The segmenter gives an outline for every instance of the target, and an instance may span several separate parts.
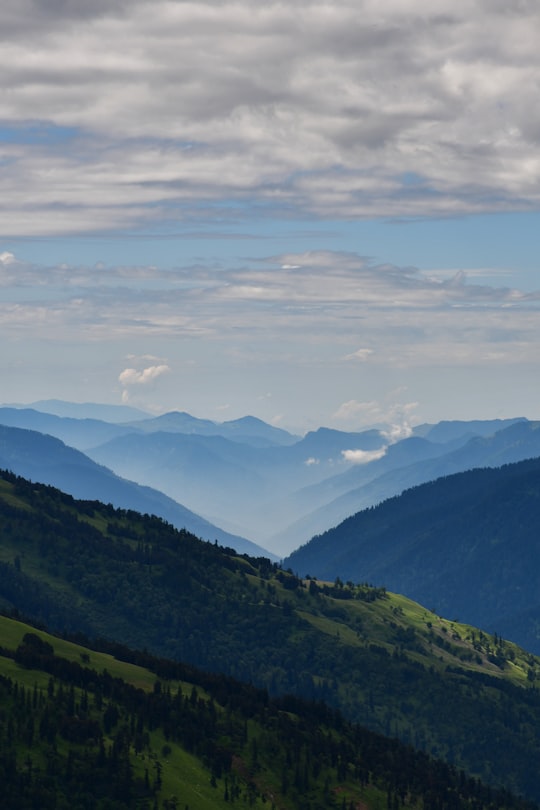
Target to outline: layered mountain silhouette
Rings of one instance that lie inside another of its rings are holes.
[[[520,420],[497,420],[484,423],[443,423],[439,426],[425,426],[427,438],[414,436],[389,446],[386,453],[382,458],[365,465],[357,466],[294,495],[296,505],[301,503],[305,514],[290,526],[267,540],[269,546],[294,548],[360,510],[376,504],[413,486],[447,475],[481,466],[496,466],[533,457],[540,456],[540,433],[537,429],[538,423]],[[478,430],[480,435],[473,435],[473,430]],[[432,441],[432,436],[443,441]]]
[[[383,431],[345,432],[322,427],[300,438],[251,416],[220,423],[176,411],[152,417],[128,410],[131,421],[119,422],[126,410],[113,411],[114,423],[86,416],[111,406],[69,405],[53,401],[42,406],[58,413],[77,413],[86,418],[44,413],[35,408],[0,408],[0,423],[52,434],[128,480],[159,490],[212,523],[237,536],[247,537],[281,557],[358,511],[403,491],[411,486],[476,466],[494,466],[540,454],[538,437],[525,419],[444,422],[419,426],[412,437],[391,444]]]
[[[163,432],[133,433],[117,437],[87,452],[94,460],[111,468],[118,474],[159,489],[176,499],[180,498],[195,511],[235,532],[253,538],[264,546],[264,538],[273,535],[280,527],[288,525],[298,514],[292,493],[307,485],[319,482],[351,466],[344,459],[343,453],[353,447],[368,451],[378,450],[384,442],[378,430],[352,434],[320,427],[293,444],[260,447],[230,439],[226,436]]]

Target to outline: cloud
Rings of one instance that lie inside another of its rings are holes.
[[[381,414],[380,404],[374,401],[364,402],[360,402],[356,400],[348,400],[341,405],[333,415],[333,419],[344,420],[359,419],[365,422],[371,423],[377,420]]]
[[[377,450],[368,451],[359,449],[351,450],[341,450],[344,460],[355,465],[364,465],[380,459],[386,455],[387,447],[385,446]]]
[[[408,438],[412,435],[413,431],[412,425],[405,421],[400,424],[392,424],[387,430],[381,430],[382,436],[386,438],[389,443],[392,444],[403,439]],[[415,407],[417,407],[419,403],[414,403]]]
[[[118,380],[122,387],[122,402],[126,404],[131,400],[131,389],[134,387],[144,387],[149,386],[157,380],[161,376],[170,372],[170,367],[164,363],[159,363],[161,364],[148,366],[139,369],[132,367],[125,368],[118,376]],[[132,360],[144,361],[150,358],[144,355],[140,357],[130,356]],[[157,407],[158,412],[161,409]]]
[[[382,437],[390,444],[409,437],[412,433],[411,422],[414,418],[414,412],[418,409],[419,402],[395,402],[390,398],[402,392],[396,391],[388,394],[387,401],[381,402],[377,400],[365,401],[350,400],[342,404],[332,416],[336,421],[345,421],[357,427],[368,427],[378,426]],[[345,455],[346,460],[354,461],[354,456]],[[346,451],[347,454],[364,452],[365,451]],[[356,463],[364,463],[360,454]],[[368,452],[367,461],[373,460],[368,456],[370,451]],[[372,451],[377,453],[382,451]]]
[[[133,368],[127,368],[122,371],[118,378],[119,382],[124,386],[141,385],[147,385],[155,380],[160,376],[170,371],[170,367],[165,364],[154,366],[150,366],[141,370]]]
[[[364,362],[368,360],[370,356],[374,353],[372,349],[368,348],[361,348],[345,356],[345,360],[356,360]]]
[[[0,209],[3,234],[21,236],[163,227],[179,221],[216,220],[233,213],[220,203],[234,200],[234,217],[251,216],[254,200],[268,213],[322,217],[424,216],[529,209],[540,202],[540,159],[537,154],[540,119],[536,102],[536,79],[540,62],[535,33],[540,27],[540,11],[536,4],[465,0],[458,4],[443,0],[431,3],[365,0],[361,5],[345,0],[330,4],[312,0],[258,5],[242,0],[98,2],[53,2],[23,0],[0,9],[4,41],[0,57],[3,135]]]
[[[355,253],[314,251],[274,256],[237,267],[224,267],[214,264],[161,269],[154,266],[57,265],[44,266],[21,262],[8,253],[0,274],[3,295],[0,304],[0,326],[11,335],[36,333],[36,340],[103,341],[157,340],[156,353],[166,357],[170,349],[159,344],[181,338],[186,346],[196,344],[228,365],[248,362],[275,363],[283,366],[346,367],[351,380],[381,368],[407,369],[445,364],[473,366],[493,362],[502,355],[513,363],[534,362],[537,357],[539,292],[526,293],[520,290],[469,281],[467,274],[422,272],[415,268],[375,263]],[[355,419],[379,422],[380,406],[353,395],[333,412],[336,420]],[[143,368],[162,365],[156,357],[129,362],[139,375]],[[188,352],[183,362],[198,362]],[[49,321],[45,336],[40,324]],[[401,421],[387,418],[387,424]]]

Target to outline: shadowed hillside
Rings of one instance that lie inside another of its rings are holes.
[[[291,555],[285,563],[297,571],[328,579],[340,576],[386,586],[434,608],[437,612],[475,624],[488,631],[502,633],[534,652],[540,652],[539,622],[540,613],[540,458],[492,469],[480,469],[448,477],[414,488],[371,509],[358,513],[335,528],[317,537]]]
[[[331,584],[298,578],[264,558],[253,559],[202,541],[158,519],[88,501],[76,501],[55,489],[37,485],[4,472],[0,488],[0,599],[7,609],[15,608],[57,630],[103,637],[250,682],[276,696],[291,693],[338,707],[348,719],[437,755],[496,786],[503,786],[539,799],[540,787],[536,774],[540,746],[535,730],[540,722],[540,694],[533,686],[540,667],[537,659],[507,641],[443,619],[415,603],[381,589],[340,581]]]

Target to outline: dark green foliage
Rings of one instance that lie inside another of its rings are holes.
[[[77,639],[102,637],[101,649],[114,649],[115,641],[247,682],[267,690],[271,696],[294,693],[308,699],[328,703],[354,721],[437,755],[496,786],[504,786],[538,800],[540,787],[536,764],[540,759],[540,698],[538,690],[513,687],[491,676],[485,683],[472,680],[461,670],[430,669],[412,658],[418,644],[415,634],[395,624],[384,628],[395,646],[367,639],[350,644],[341,641],[340,632],[349,632],[350,607],[385,602],[386,591],[337,581],[333,585],[306,583],[263,558],[254,560],[200,540],[157,519],[93,502],[78,502],[50,487],[33,484],[6,473],[0,479],[0,529],[5,561],[20,555],[20,570],[11,562],[0,563],[0,596],[6,606]],[[27,639],[17,653],[21,664],[46,668],[55,678],[61,674],[51,669],[55,658]],[[92,737],[92,727],[64,726],[66,735]],[[116,728],[116,718],[109,712],[105,721],[109,732]],[[330,632],[317,626],[319,617],[339,630]],[[287,775],[287,784],[301,783],[304,775]],[[91,689],[90,682],[78,686]]]
[[[504,635],[532,652],[540,653],[539,629],[540,615],[540,458],[492,469],[478,469],[446,477],[414,488],[373,508],[360,512],[301,547],[285,561],[295,569],[327,580],[346,575],[356,580],[379,584],[433,608],[439,613]]]
[[[266,692],[216,674],[208,674],[184,665],[117,647],[116,651],[125,658],[140,659],[157,674],[189,682],[192,690],[172,692],[167,681],[157,681],[152,692],[146,692],[116,677],[65,660],[44,649],[39,669],[54,673],[47,690],[30,690],[11,678],[0,676],[0,784],[3,806],[15,810],[82,807],[91,810],[134,810],[152,806],[169,807],[173,799],[161,797],[163,765],[150,749],[150,734],[159,728],[169,742],[161,748],[161,757],[168,757],[175,742],[204,763],[211,786],[221,788],[227,801],[251,804],[258,797],[280,801],[278,805],[300,810],[340,807],[338,799],[345,783],[350,802],[368,784],[389,796],[393,806],[447,810],[534,810],[535,805],[489,788],[456,769],[400,743],[346,722],[338,713],[319,703],[309,703],[291,696],[271,699]],[[134,776],[133,757],[144,753],[153,764],[151,776],[146,769],[144,778]],[[281,796],[276,796],[277,787],[264,787],[279,774]],[[27,636],[21,647],[30,647]]]

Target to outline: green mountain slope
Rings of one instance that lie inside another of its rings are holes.
[[[540,549],[538,542],[540,531],[540,462],[538,458],[493,469],[477,469],[443,478],[410,490],[371,509],[358,513],[335,528],[317,537],[291,555],[285,563],[295,570],[327,578],[344,575],[386,586],[434,608],[441,614],[453,616],[511,638],[534,652],[540,653]],[[517,425],[510,429],[518,434],[527,426]]]
[[[540,756],[540,694],[534,687],[540,661],[504,640],[443,619],[407,599],[377,589],[338,582],[332,585],[301,580],[264,559],[253,559],[202,541],[159,520],[94,502],[79,502],[50,487],[33,484],[4,472],[0,479],[0,598],[6,609],[15,608],[57,630],[110,639],[267,688],[272,695],[291,693],[326,702],[343,711],[347,718],[431,752],[491,783],[540,799],[540,781],[536,765]]]
[[[407,747],[345,722],[340,716],[320,704],[309,704],[292,697],[271,700],[264,691],[123,647],[113,646],[116,657],[53,636],[0,616],[0,779],[2,806],[14,810],[59,808],[109,810],[152,808],[206,810],[238,806],[320,810],[361,807],[365,810],[406,807],[416,810],[427,807],[486,810],[532,810],[532,804],[489,789],[464,774]]]

